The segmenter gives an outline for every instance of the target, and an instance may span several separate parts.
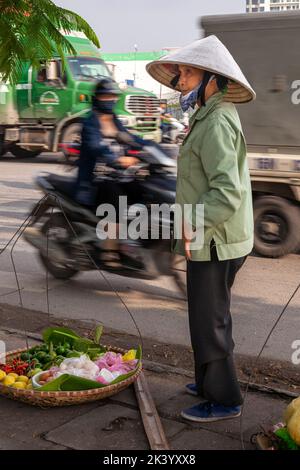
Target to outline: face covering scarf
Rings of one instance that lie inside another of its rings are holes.
[[[183,112],[187,112],[190,107],[194,109],[195,105],[196,105],[201,87],[203,82],[201,81],[198,86],[191,91],[185,95],[181,94],[180,99],[180,105]]]
[[[201,89],[203,85],[203,80],[202,80],[197,87],[190,92],[188,94],[184,95],[181,94],[180,99],[180,105],[182,109],[183,112],[186,112],[190,107],[194,109],[200,95]],[[217,78],[213,74],[209,79],[207,83],[207,86],[213,79]]]
[[[105,101],[99,100],[95,100],[94,102],[94,106],[98,112],[105,114],[113,114],[115,105],[116,105],[116,100],[111,100]]]

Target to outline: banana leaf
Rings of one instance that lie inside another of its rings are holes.
[[[43,331],[43,338],[44,342],[48,344],[51,342],[55,345],[59,344],[63,344],[65,342],[69,342],[71,345],[76,340],[80,339],[80,336],[70,329],[62,327],[50,327]]]
[[[87,352],[87,354],[92,361],[96,360],[98,358],[102,355],[107,351],[104,347],[100,347],[96,348],[89,348]]]
[[[81,377],[76,376],[69,374],[64,374],[46,384],[41,387],[39,387],[35,390],[42,391],[79,391],[91,389],[100,388],[104,386],[96,381],[91,380]]]
[[[43,333],[43,339],[45,343],[50,344],[56,345],[63,344],[66,342],[70,343],[70,344],[74,350],[85,353],[88,353],[90,348],[93,358],[107,350],[95,342],[86,338],[81,337],[74,332],[70,329],[63,327],[56,327],[54,328],[47,328]],[[97,335],[100,341],[101,331],[99,329]]]
[[[136,359],[140,360],[139,361],[139,363],[142,359],[142,348],[140,344],[137,349],[136,355]]]
[[[138,364],[137,367],[133,370],[126,374],[121,375],[116,378],[116,379],[109,384],[110,385],[116,384],[121,382],[127,379],[135,374],[138,367]]]
[[[96,344],[100,344],[101,337],[103,332],[103,327],[102,325],[98,325],[95,329],[94,336],[94,341]]]
[[[103,348],[99,346],[99,345],[88,339],[82,338],[81,338],[74,340],[74,341],[72,345],[73,349],[78,350],[76,351],[86,352],[90,349],[100,349],[102,350]]]
[[[107,386],[119,383],[127,379],[136,373],[138,366],[135,369],[126,374],[121,375],[109,384],[103,384],[99,382],[76,376],[69,374],[64,374],[46,384],[41,387],[36,388],[37,391],[78,391],[98,388],[102,388]]]

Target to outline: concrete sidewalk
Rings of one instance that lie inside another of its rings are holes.
[[[62,408],[41,409],[0,397],[0,412],[2,424],[0,431],[0,450],[30,449],[39,450],[45,449],[54,450],[72,449],[77,450],[148,450],[149,446],[143,427],[133,386],[113,397],[93,403]],[[146,376],[170,446],[174,450],[240,450],[240,419],[202,425],[184,421],[180,416],[181,409],[197,404],[197,399],[185,393],[184,386],[188,381],[186,377],[165,373],[156,373],[145,371]],[[281,420],[283,411],[289,401],[278,397],[260,393],[250,392],[244,405],[243,432],[246,449],[255,449],[250,440],[252,435],[260,431],[262,425],[268,426]],[[24,338],[16,334],[10,334],[0,331],[0,339],[6,342],[8,351],[24,347]]]

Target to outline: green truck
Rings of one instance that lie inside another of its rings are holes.
[[[76,56],[66,56],[64,68],[59,56],[55,57],[48,63],[41,61],[41,66],[39,70],[33,70],[29,63],[24,63],[22,74],[18,83],[14,86],[0,81],[0,156],[9,151],[17,157],[33,157],[44,151],[51,152],[56,152],[60,143],[77,141],[80,135],[81,125],[81,119],[89,112],[91,105],[91,98],[95,82],[103,77],[111,76],[110,72],[96,47],[82,33],[74,32],[68,38],[76,51]],[[159,101],[155,95],[144,90],[132,87],[125,87],[116,106],[116,113],[125,126],[131,131],[145,138],[159,142],[161,139],[159,105]]]

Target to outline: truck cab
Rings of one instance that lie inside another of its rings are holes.
[[[91,100],[95,83],[103,77],[111,77],[111,72],[102,59],[98,49],[81,33],[73,33],[68,38],[76,51],[74,56],[67,55],[63,64],[61,59],[58,55],[53,57],[51,61],[46,63],[41,59],[39,70],[32,69],[29,63],[24,63],[21,76],[18,84],[14,86],[7,83],[0,82],[0,154],[9,150],[17,157],[34,156],[43,151],[57,152],[59,143],[76,141],[80,138],[81,124],[82,118],[87,115],[91,108]],[[161,137],[160,126],[160,116],[158,110],[159,102],[155,95],[144,90],[131,87],[123,89],[115,109],[119,118],[130,131],[150,140],[159,141]]]

